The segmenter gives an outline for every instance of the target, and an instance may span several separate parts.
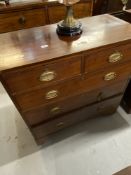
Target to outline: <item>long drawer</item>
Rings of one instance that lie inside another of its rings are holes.
[[[7,13],[0,14],[0,33],[5,32],[7,32],[21,29],[28,28],[32,27],[37,26],[45,25],[46,23],[46,18],[45,9],[43,8],[39,9],[37,9],[29,10],[21,11],[23,10],[15,12]]]
[[[3,75],[9,90],[10,90],[11,93],[16,93],[26,91],[38,87],[36,86],[41,86],[43,87],[48,86],[55,82],[71,78],[77,76],[81,74],[81,60],[82,56],[80,55],[75,55],[65,58],[61,58],[60,60],[54,61],[50,63],[46,64],[39,64],[27,67],[28,68],[20,68],[13,70],[15,71],[11,70],[6,72],[5,71]]]
[[[45,88],[41,88],[36,90],[29,93],[24,93],[14,96],[16,102],[19,106],[22,111],[24,111],[32,109],[37,107],[41,105],[44,105],[52,103],[64,98],[65,100],[65,98],[91,91],[96,89],[97,88],[95,87],[100,88],[107,86],[112,85],[117,82],[127,78],[130,74],[130,65],[128,64],[124,64],[126,65],[117,66],[119,67],[116,66],[106,70],[98,73],[98,74],[87,75],[87,76],[84,80],[82,79],[77,79],[70,81],[69,81]]]
[[[126,44],[128,45],[121,45],[114,47],[102,49],[100,49],[95,52],[90,52],[87,54],[85,54],[85,72],[87,73],[97,71],[97,70],[105,68],[111,66],[121,63],[125,62],[126,61],[131,60],[131,44]]]
[[[121,98],[121,96],[116,96],[118,97],[112,98],[110,99],[97,104],[86,107],[76,111],[68,114],[56,119],[42,124],[35,127],[31,129],[36,139],[41,139],[39,138],[45,137],[45,136],[58,131],[62,129],[72,125],[81,121],[87,119],[91,117],[102,116],[106,116],[111,114],[114,113],[120,102]]]
[[[49,119],[52,119],[58,116],[62,115],[67,112],[69,112],[73,110],[81,107],[87,105],[97,102],[99,102],[105,99],[115,95],[118,94],[123,93],[125,89],[125,85],[128,82],[122,81],[118,82],[113,84],[113,85],[105,87],[101,89],[97,89],[93,91],[79,95],[75,96],[76,97],[66,98],[68,99],[58,101],[49,105],[39,107],[39,108],[32,110],[30,110],[22,114],[24,118],[30,126],[38,124],[45,121]]]

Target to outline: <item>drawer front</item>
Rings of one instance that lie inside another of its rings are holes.
[[[66,14],[66,7],[63,5],[58,5],[54,6],[50,6],[48,7],[48,11],[49,19],[50,23],[55,23],[60,21],[64,19]],[[74,10],[74,17],[77,18],[81,18],[89,16],[93,15],[92,14],[92,2],[88,2],[84,1],[86,2],[81,2],[77,4],[76,4],[73,6]]]
[[[97,88],[101,88],[107,86],[112,85],[116,82],[120,81],[124,79],[128,79],[128,77],[130,73],[130,66],[129,64],[125,64],[118,67],[117,66],[113,68],[108,69],[105,71],[100,72],[96,74],[88,75],[87,76],[84,80],[77,79],[63,83],[58,84],[47,88],[43,88],[33,91],[29,93],[25,93],[21,94],[15,96],[15,100],[16,102],[23,111],[30,110],[37,107],[42,106],[40,105],[50,104],[59,100],[62,99],[87,92],[94,90]]]
[[[128,45],[124,45],[116,47],[109,48],[100,50],[96,52],[95,52],[85,55],[85,70],[87,73],[90,72],[96,71],[100,69],[102,69],[106,67],[112,66],[128,60],[131,60],[131,44],[126,44]]]
[[[66,7],[63,5],[57,5],[55,6],[49,6],[48,9],[49,22],[51,23],[55,23],[60,21],[64,19],[66,14]]]
[[[31,66],[27,68],[22,68],[15,71],[13,71],[5,72],[3,75],[7,85],[10,90],[11,93],[15,93],[28,90],[34,88],[38,86],[47,86],[54,82],[70,78],[77,76],[81,74],[81,55],[77,55],[75,56],[74,56],[62,59],[59,61],[54,62],[47,65],[43,64],[35,65],[36,66]]]
[[[63,115],[64,113],[69,112],[73,110],[81,107],[87,105],[104,100],[105,99],[110,97],[124,92],[125,88],[125,84],[127,84],[127,82],[123,81],[119,82],[118,82],[110,86],[102,88],[103,89],[97,89],[93,91],[72,97],[65,100],[62,100],[49,105],[44,106],[34,110],[29,111],[23,114],[24,117],[27,122],[30,126],[38,124],[49,119],[55,118],[57,116]]]
[[[75,3],[73,7],[74,9],[74,17],[76,18],[80,18],[87,17],[92,15],[92,2],[91,1],[89,2],[84,1],[86,2],[80,2],[76,4]]]
[[[106,116],[111,114],[114,113],[120,102],[121,98],[121,96],[117,96],[117,97],[104,101],[100,103],[83,108],[79,109],[81,110],[76,110],[76,111],[55,119],[51,121],[45,123],[37,126],[33,128],[32,127],[32,131],[36,139],[38,139],[44,137],[49,134],[53,133],[67,127],[79,122],[83,120],[87,119],[91,117],[102,116]]]
[[[0,14],[0,33],[12,31],[21,29],[34,27],[37,26],[45,25],[46,23],[46,19],[45,10],[43,9],[34,9],[32,10],[16,12],[13,12],[4,14]]]

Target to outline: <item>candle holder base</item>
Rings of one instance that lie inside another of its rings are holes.
[[[65,0],[67,1],[63,1],[63,2],[66,7],[66,15],[64,20],[59,22],[57,26],[57,29],[56,30],[58,35],[72,36],[79,35],[82,33],[82,24],[78,21],[74,19],[73,13],[73,9],[72,5],[80,0]]]
[[[76,25],[72,27],[68,27],[63,25],[63,22],[61,22],[57,25],[57,29],[56,30],[58,35],[60,35],[65,36],[63,35],[67,36],[71,36],[80,35],[82,32],[82,27],[81,29],[82,25],[80,22],[76,22],[78,23]]]

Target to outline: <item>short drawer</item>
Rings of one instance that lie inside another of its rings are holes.
[[[114,67],[98,73],[97,74],[87,75],[84,80],[79,78],[71,81],[69,81],[45,88],[38,89],[33,91],[29,93],[24,93],[17,95],[14,97],[17,104],[18,104],[22,111],[24,111],[32,109],[38,107],[42,105],[50,104],[59,100],[69,97],[77,95],[94,90],[97,88],[101,88],[107,86],[112,85],[117,82],[124,80],[127,80],[129,76],[131,71],[130,68],[130,64],[124,64],[126,65],[116,66]]]
[[[53,6],[53,5],[48,6],[48,11],[49,19],[50,23],[55,23],[60,21],[64,19],[66,14],[66,7],[63,5],[59,5],[60,4]],[[90,1],[84,1],[86,2],[82,1],[84,2],[80,2],[76,4],[73,6],[74,10],[74,17],[77,18],[81,18],[89,16],[93,15],[92,14],[92,2]]]
[[[8,87],[9,88],[11,93],[15,93],[28,90],[28,89],[32,89],[38,86],[48,86],[52,83],[58,81],[63,80],[77,76],[81,74],[81,55],[74,55],[76,56],[71,56],[67,58],[62,58],[58,61],[53,62],[49,64],[41,64],[43,63],[34,66],[30,66],[26,68],[20,68],[14,71],[11,71],[3,73],[4,78]]]
[[[74,7],[74,17],[76,18],[80,18],[87,17],[92,15],[92,11],[93,3],[92,1],[85,1],[81,2],[81,1],[78,3],[74,4],[73,9]]]
[[[63,5],[57,5],[55,6],[49,6],[48,8],[49,22],[51,23],[55,23],[60,21],[64,19],[66,14],[66,7]]]
[[[81,107],[87,105],[97,102],[99,102],[105,99],[115,95],[123,93],[125,89],[125,85],[128,82],[122,81],[119,82],[112,84],[114,85],[109,86],[86,93],[80,95],[74,96],[76,97],[71,97],[67,99],[56,102],[52,104],[41,107],[38,108],[24,113],[23,115],[25,119],[30,126],[38,124],[45,121],[49,119],[56,118],[54,117],[62,115],[66,112],[69,112],[73,110]]]
[[[2,14],[0,14],[0,33],[12,31],[21,29],[34,27],[37,26],[41,26],[46,24],[46,18],[45,9],[43,8],[41,9],[37,9],[14,12]]]
[[[110,99],[97,104],[82,108],[73,112],[53,120],[42,124],[35,127],[31,129],[36,139],[41,139],[39,138],[45,137],[45,136],[58,131],[65,128],[70,126],[83,120],[93,117],[106,116],[111,114],[115,112],[120,102],[121,98],[121,96],[116,96],[118,97],[112,98]]]
[[[91,53],[86,55],[85,53],[85,72],[91,72],[111,66],[115,65],[128,60],[131,60],[131,44],[126,44],[128,45],[122,45],[115,47],[113,47],[105,49],[101,49],[95,52],[94,51]]]

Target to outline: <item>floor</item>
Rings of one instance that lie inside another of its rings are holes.
[[[30,132],[5,91],[0,83],[0,175],[110,175],[127,166],[131,164],[131,115],[127,115],[119,106],[117,113],[108,117],[90,120],[88,121],[62,131],[51,136],[43,146],[37,146]]]

